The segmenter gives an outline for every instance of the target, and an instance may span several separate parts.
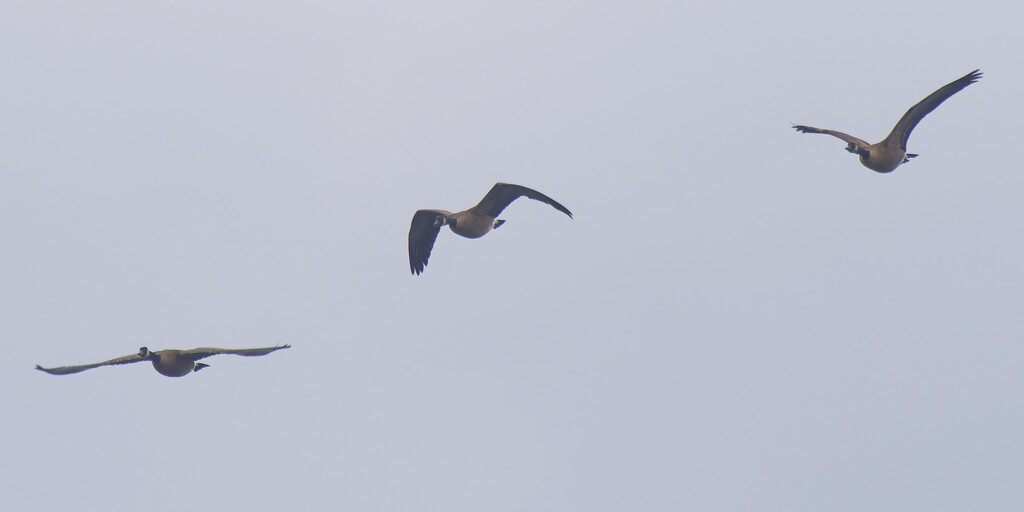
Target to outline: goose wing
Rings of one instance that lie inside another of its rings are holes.
[[[286,344],[272,347],[241,349],[228,349],[208,347],[201,347],[188,350],[184,350],[179,353],[179,357],[183,357],[192,360],[196,360],[220,354],[229,354],[245,356],[262,356],[281,349],[291,348],[291,345]]]
[[[73,366],[67,366],[51,368],[45,368],[36,364],[36,369],[55,375],[62,375],[76,373],[101,366],[110,365],[118,365],[138,362],[146,360],[137,354],[133,354],[98,363]]]
[[[472,209],[478,214],[485,214],[496,218],[508,205],[519,197],[524,196],[547,204],[564,213],[572,219],[572,213],[562,205],[549,197],[535,190],[514,184],[496,183],[483,199]]]
[[[414,215],[410,227],[408,245],[410,267],[412,274],[419,274],[423,272],[428,260],[441,226],[434,223],[438,215],[448,216],[452,213],[442,210],[418,210]]]
[[[964,88],[980,79],[982,75],[979,69],[974,71],[940,88],[913,106],[906,112],[883,142],[889,146],[898,146],[901,150],[906,151],[906,146],[910,133],[922,119],[947,99]]]
[[[866,147],[871,145],[865,141],[842,132],[826,129],[822,129],[800,125],[793,125],[793,128],[802,133],[806,133],[827,134],[839,138],[845,142],[855,144],[861,147]]]

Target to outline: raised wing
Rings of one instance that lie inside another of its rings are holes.
[[[905,152],[906,146],[910,133],[922,119],[947,99],[964,88],[980,79],[982,75],[979,69],[974,71],[940,88],[912,107],[906,112],[883,142],[890,146],[898,145]]]
[[[548,204],[572,218],[572,213],[560,203],[537,191],[529,188],[512,184],[496,183],[484,198],[473,209],[476,214],[486,214],[492,217],[496,217],[514,200],[522,196]]]
[[[244,349],[228,349],[208,347],[202,347],[181,351],[178,357],[184,357],[188,359],[195,360],[221,354],[228,354],[246,356],[262,356],[281,349],[291,348],[291,345],[286,344],[272,347]]]
[[[46,368],[36,365],[36,369],[55,375],[62,375],[76,373],[101,366],[110,365],[118,365],[143,361],[146,360],[137,354],[125,356],[98,363],[74,366],[68,366],[52,368]]]
[[[841,139],[845,142],[855,144],[861,147],[865,147],[870,146],[870,144],[860,139],[838,131],[833,130],[823,129],[800,125],[794,125],[793,128],[802,133],[828,134]]]
[[[448,216],[452,213],[442,210],[418,210],[414,215],[410,226],[408,246],[411,273],[418,275],[423,272],[428,260],[441,226],[434,224],[438,215]]]

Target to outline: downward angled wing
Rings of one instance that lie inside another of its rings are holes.
[[[428,260],[441,226],[434,223],[438,215],[451,215],[450,212],[442,210],[418,210],[414,215],[410,227],[408,245],[410,267],[412,274],[419,274],[423,272]]]
[[[906,152],[906,144],[911,132],[922,119],[947,99],[964,88],[980,79],[982,75],[979,69],[974,71],[940,88],[912,107],[906,112],[883,142],[890,146],[897,145]]]
[[[794,125],[793,128],[802,133],[808,133],[827,134],[839,138],[848,143],[852,143],[862,147],[870,146],[870,144],[860,139],[838,131],[823,129],[800,125]]]
[[[281,349],[291,348],[289,344],[277,346],[261,348],[241,349],[229,349],[206,347],[196,348],[182,351],[178,356],[193,360],[201,359],[215,355],[224,354],[229,354],[245,356],[262,356]]]
[[[76,373],[101,366],[110,365],[118,365],[143,361],[146,360],[137,354],[125,356],[98,363],[74,366],[68,366],[52,368],[44,368],[37,364],[36,369],[55,375],[62,375]]]
[[[572,218],[572,213],[560,203],[541,193],[529,188],[512,184],[496,183],[484,198],[472,209],[479,214],[485,214],[496,217],[512,202],[519,197],[524,196],[548,204]]]

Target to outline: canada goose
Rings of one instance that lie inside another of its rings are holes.
[[[62,375],[75,373],[105,365],[118,365],[149,360],[158,373],[170,377],[178,377],[186,375],[193,371],[197,371],[209,365],[195,361],[219,354],[230,354],[246,356],[258,356],[265,355],[280,349],[291,348],[286,344],[281,346],[247,349],[226,349],[205,347],[188,350],[178,350],[172,349],[153,352],[146,347],[141,347],[138,353],[113,359],[100,363],[52,368],[43,368],[37,364],[36,369],[55,375]]]
[[[496,218],[511,202],[522,196],[548,204],[572,218],[572,213],[558,202],[535,190],[514,184],[497,183],[477,205],[469,209],[454,214],[444,210],[419,210],[414,214],[409,233],[409,257],[411,272],[418,275],[423,272],[441,226],[446,225],[456,234],[469,238],[478,238],[501,226],[506,221]]]
[[[859,155],[861,163],[868,168],[880,173],[887,173],[918,155],[906,153],[906,144],[911,132],[921,120],[943,102],[954,94],[980,79],[982,75],[978,69],[940,88],[912,107],[907,111],[884,140],[874,145],[842,132],[799,125],[792,126],[799,132],[828,134],[839,138],[848,143],[846,150]]]

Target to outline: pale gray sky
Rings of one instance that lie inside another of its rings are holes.
[[[1024,408],[1023,173],[1018,156],[1023,86],[1021,8],[1008,2],[563,2],[538,2],[6,2],[0,11],[0,244],[0,335],[9,351],[0,362],[1,501],[5,510],[88,508],[110,510],[436,510],[440,511],[695,510],[709,511],[1018,510],[1024,505]],[[409,275],[405,238],[415,209],[472,207],[497,180],[534,187],[573,210],[573,220],[540,203],[521,199],[504,212],[505,226],[477,241],[441,232],[425,274]],[[865,169],[837,138],[795,133],[791,122],[842,130],[873,142],[882,139],[911,104],[977,67],[986,77],[948,100],[917,127],[908,148],[921,157],[885,176]],[[32,366],[89,363],[150,348],[255,347],[282,343],[294,347],[262,358],[217,357],[199,374],[171,380],[140,363],[54,378]]]

